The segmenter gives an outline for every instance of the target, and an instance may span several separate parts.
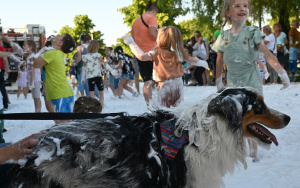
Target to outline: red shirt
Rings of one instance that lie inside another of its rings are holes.
[[[0,68],[1,70],[5,70],[5,68],[3,58],[0,58]],[[2,46],[0,46],[0,51],[6,52],[5,48]]]

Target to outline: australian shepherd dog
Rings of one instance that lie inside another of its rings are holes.
[[[182,105],[169,111],[157,111],[137,116],[122,115],[115,117],[107,117],[102,119],[82,120],[55,126],[48,130],[46,134],[39,137],[40,142],[34,149],[25,166],[16,169],[16,175],[11,187],[34,188],[178,188],[182,187],[191,188],[212,188],[224,186],[222,177],[228,172],[232,172],[237,164],[243,164],[246,169],[246,146],[244,138],[249,138],[255,140],[261,145],[268,147],[273,143],[278,146],[277,138],[265,127],[273,129],[280,129],[286,126],[290,120],[289,116],[267,107],[261,95],[251,88],[229,88],[217,94],[213,94],[197,103],[186,105]]]

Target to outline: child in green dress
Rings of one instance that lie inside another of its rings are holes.
[[[217,89],[221,90],[225,88],[222,82],[222,71],[224,63],[228,66],[227,79],[227,85],[230,87],[252,87],[258,90],[263,95],[263,91],[262,82],[257,64],[259,57],[259,51],[262,52],[266,60],[278,73],[281,78],[283,85],[282,89],[289,87],[290,81],[287,74],[275,57],[264,44],[263,40],[264,36],[260,30],[256,27],[245,26],[245,23],[249,15],[249,0],[224,0],[224,4],[222,13],[222,17],[225,18],[223,26],[224,27],[228,20],[231,24],[231,28],[227,30],[222,29],[221,33],[212,49],[218,53],[216,71],[216,81]],[[257,144],[253,141],[249,141],[250,151],[250,155],[253,159],[253,162],[258,161],[257,154]]]
[[[257,69],[256,63],[259,59],[259,51],[262,52],[266,60],[278,73],[281,78],[283,85],[282,89],[287,88],[290,82],[286,72],[281,66],[275,57],[264,44],[263,41],[264,36],[260,30],[256,27],[245,26],[245,23],[249,15],[249,0],[225,0],[223,8],[222,15],[225,19],[223,26],[223,28],[227,21],[232,23],[230,30],[222,30],[221,34],[213,47],[214,50],[218,53],[216,73],[217,78],[216,82],[218,90],[220,90],[224,88],[221,75],[224,62],[228,67],[228,72],[227,83],[229,87],[244,86],[249,86],[255,88],[262,94],[262,84],[258,68]]]

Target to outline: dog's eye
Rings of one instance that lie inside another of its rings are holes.
[[[266,106],[262,103],[259,103],[255,105],[254,108],[254,113],[257,114],[262,114],[267,112]]]

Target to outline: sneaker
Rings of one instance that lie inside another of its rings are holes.
[[[298,76],[300,75],[296,73],[295,76],[299,77]]]
[[[254,157],[252,161],[255,163],[255,162],[259,162],[259,158],[255,157],[255,159]]]

